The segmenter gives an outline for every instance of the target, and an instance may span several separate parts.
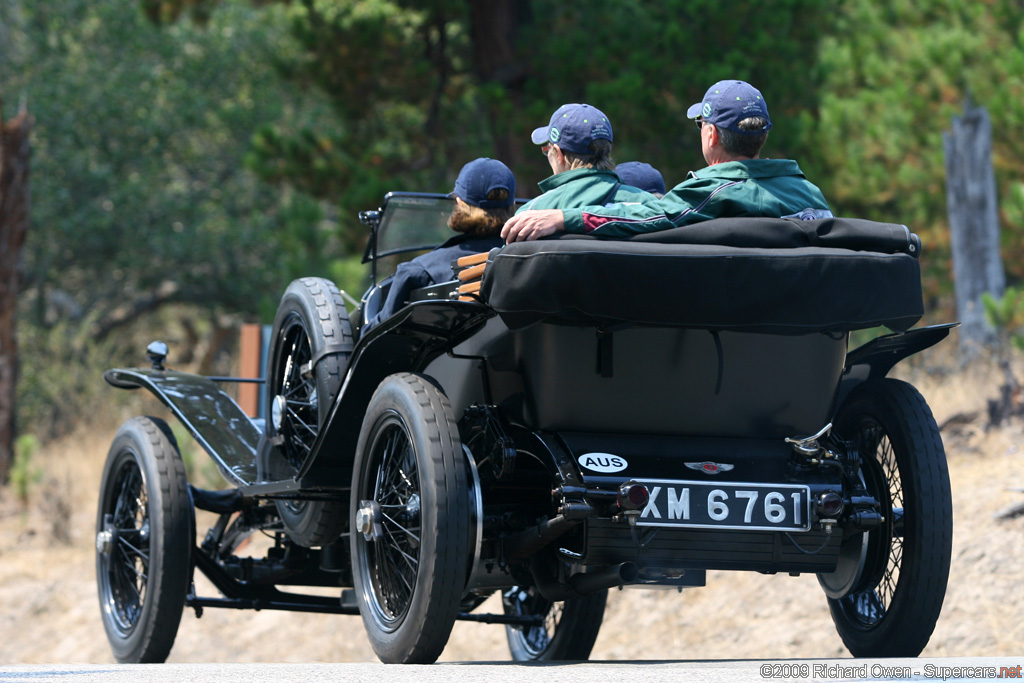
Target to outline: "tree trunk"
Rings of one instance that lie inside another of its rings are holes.
[[[7,483],[12,462],[15,431],[15,387],[17,379],[16,305],[22,271],[22,252],[29,221],[29,137],[32,121],[24,109],[9,122],[4,122],[2,116],[2,100],[0,100],[0,485]]]
[[[529,63],[518,40],[520,28],[533,20],[529,0],[470,0],[470,16],[475,70],[481,84],[496,83],[507,99],[503,102],[491,99],[483,104],[492,123],[496,157],[514,169],[523,166],[525,158],[523,141],[528,139],[529,131],[540,124],[535,122],[524,128],[522,115],[523,92],[529,73]],[[518,195],[525,196],[522,191],[529,188],[519,188]]]
[[[998,299],[1004,295],[1005,277],[1000,255],[995,177],[991,152],[991,123],[985,108],[973,106],[968,95],[962,116],[953,118],[951,131],[943,133],[949,218],[957,309],[962,326],[959,335],[961,359],[966,361],[976,356],[982,348],[995,342],[995,332],[986,321],[981,296],[986,291]]]

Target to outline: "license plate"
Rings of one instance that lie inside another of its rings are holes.
[[[649,492],[650,500],[637,521],[638,525],[754,530],[806,531],[810,529],[810,491],[807,485],[742,483],[712,483],[693,481],[663,480],[640,480]]]

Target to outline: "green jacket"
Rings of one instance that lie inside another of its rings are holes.
[[[720,217],[782,217],[796,215],[809,209],[812,217],[831,217],[827,202],[819,189],[807,180],[796,163],[790,160],[757,159],[716,164],[694,172],[660,199],[655,198],[641,203],[599,203],[581,208],[563,210],[566,232],[618,237],[662,230]]]
[[[581,168],[549,176],[538,184],[543,194],[531,200],[521,207],[517,212],[534,209],[560,209],[580,207],[602,206],[608,204],[621,204],[627,206],[655,200],[654,196],[636,188],[622,183],[614,171]]]

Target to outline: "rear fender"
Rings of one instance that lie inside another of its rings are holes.
[[[841,406],[854,387],[867,380],[885,377],[896,364],[908,357],[933,346],[947,337],[952,329],[958,327],[960,323],[948,323],[914,329],[906,332],[881,336],[847,353],[845,368],[840,383],[840,388],[837,406]]]

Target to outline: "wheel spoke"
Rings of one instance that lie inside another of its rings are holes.
[[[281,394],[291,402],[297,398],[308,400],[312,393],[313,384],[310,380],[304,379],[293,386],[287,383],[283,386]]]
[[[128,549],[136,556],[148,564],[149,560],[148,550],[143,550],[122,538],[120,540],[120,547]]]
[[[302,439],[295,435],[291,435],[286,441],[286,443],[291,444],[291,459],[297,468],[303,459],[304,461],[304,456],[308,455],[311,449],[311,444],[305,443]]]
[[[293,418],[291,424],[294,428],[296,427],[305,430],[310,436],[315,437],[319,431],[316,428],[312,427],[303,420],[299,413],[291,408],[291,403],[288,404],[287,414]]]
[[[396,432],[392,431],[388,433],[381,450],[381,459],[374,485],[374,499],[380,502],[392,495],[391,480],[390,474],[393,462],[394,441],[397,437]],[[390,487],[387,492],[383,491],[384,486]]]
[[[408,492],[408,487],[402,486],[400,487],[396,484],[392,482],[387,484],[387,488],[380,491],[377,500],[384,506],[391,508],[407,508],[410,495]],[[396,501],[394,502],[386,502],[388,501]]]
[[[391,530],[395,529],[400,532],[406,537],[418,543],[420,539],[419,535],[413,532],[418,530],[420,527],[404,527],[399,521],[388,515],[384,514],[383,516],[386,521],[390,522],[390,525],[385,525],[385,529],[391,534],[393,538],[397,538]]]
[[[374,572],[376,579],[376,593],[379,597],[379,604],[389,618],[394,619],[401,615],[408,604],[408,600],[412,593],[413,587],[390,553],[386,551],[378,554]]]
[[[904,508],[900,507],[901,508],[893,508],[892,512],[893,520],[893,533],[894,537],[902,539],[904,537],[905,521]]]
[[[390,530],[385,527],[385,530],[388,536],[392,541],[391,551],[392,556],[396,554],[404,559],[409,568],[415,571],[418,564],[418,558],[406,552],[399,547],[400,539],[396,538],[394,534]]]
[[[392,547],[389,552],[384,554],[387,560],[386,567],[390,570],[389,573],[402,581],[408,593],[412,592],[412,584],[406,579],[405,574],[399,564],[396,560],[395,555],[405,560],[411,569],[415,570],[415,563],[410,561],[410,557],[396,548]]]
[[[134,580],[129,582],[138,585],[140,581],[143,586],[148,577],[148,560],[142,560],[142,567],[140,570],[136,559],[122,549],[120,551],[123,561],[121,564],[122,569],[125,570],[126,576],[131,575]]]
[[[287,401],[286,403],[291,413],[297,415],[301,412],[308,412],[317,407],[308,397],[298,398],[290,398],[286,397]]]
[[[141,478],[136,470],[134,469],[123,478],[116,500],[114,514],[114,522],[119,526],[130,526],[134,528],[140,504],[138,491],[141,487]]]

